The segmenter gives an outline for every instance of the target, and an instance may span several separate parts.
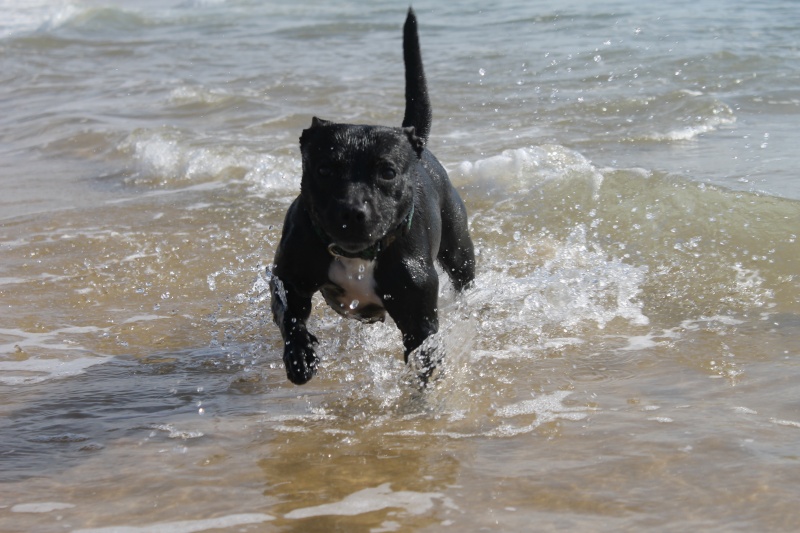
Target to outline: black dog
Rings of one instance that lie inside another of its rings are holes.
[[[410,9],[405,23],[403,48],[406,73],[406,108],[402,128],[334,123],[315,118],[300,138],[303,169],[300,193],[287,212],[270,282],[274,319],[285,341],[284,360],[288,379],[297,384],[306,383],[316,372],[318,361],[313,348],[318,340],[307,331],[306,322],[310,314],[313,293],[321,291],[328,304],[342,315],[368,322],[383,321],[387,311],[403,334],[406,363],[413,351],[438,330],[438,277],[434,263],[437,258],[459,291],[474,279],[474,248],[468,233],[466,209],[442,166],[425,147],[430,129],[431,112],[422,63],[415,15]],[[420,378],[426,382],[436,362],[431,349],[422,349]]]

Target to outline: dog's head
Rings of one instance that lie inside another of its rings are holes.
[[[301,193],[309,209],[312,220],[337,246],[350,253],[357,253],[372,246],[400,225],[408,214],[413,203],[413,169],[422,154],[424,142],[415,135],[414,128],[402,128],[341,124],[325,121],[315,117],[310,128],[304,130],[300,139],[303,167]]]

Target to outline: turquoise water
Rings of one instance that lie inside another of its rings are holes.
[[[406,3],[194,1],[174,2],[0,2],[0,184],[0,529],[10,531],[235,531],[588,530],[797,530],[800,326],[798,138],[800,12],[793,2],[493,2],[415,3],[434,112],[431,145],[466,201],[479,261],[476,288],[458,299],[445,285],[439,299],[448,358],[443,381],[420,395],[402,365],[400,336],[392,324],[369,326],[343,321],[317,300],[311,326],[321,341],[322,368],[312,383],[298,388],[285,381],[279,336],[269,317],[268,273],[285,211],[299,187],[298,137],[313,116],[355,123],[400,124],[403,106],[401,32]]]

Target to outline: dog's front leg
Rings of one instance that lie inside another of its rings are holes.
[[[384,306],[402,333],[403,338],[405,362],[409,364],[409,359],[414,351],[424,346],[416,356],[418,365],[417,370],[422,383],[427,383],[443,354],[437,352],[437,345],[422,346],[424,341],[438,332],[438,275],[433,265],[417,265],[410,269],[395,270],[386,276],[386,283],[382,283],[383,300]]]
[[[302,294],[292,285],[283,283],[279,278],[273,276],[270,281],[271,297],[271,305],[274,320],[281,332],[284,343],[284,351],[283,358],[286,368],[287,378],[294,384],[301,385],[309,381],[317,371],[318,359],[312,346],[317,343],[316,337],[307,331],[306,324],[311,311],[311,296]]]

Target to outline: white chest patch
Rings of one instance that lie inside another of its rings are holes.
[[[381,300],[375,292],[374,270],[377,262],[362,259],[337,256],[330,264],[328,275],[331,284],[324,286],[321,291],[328,304],[340,314],[344,316],[370,322],[382,321],[385,317],[385,311]]]

